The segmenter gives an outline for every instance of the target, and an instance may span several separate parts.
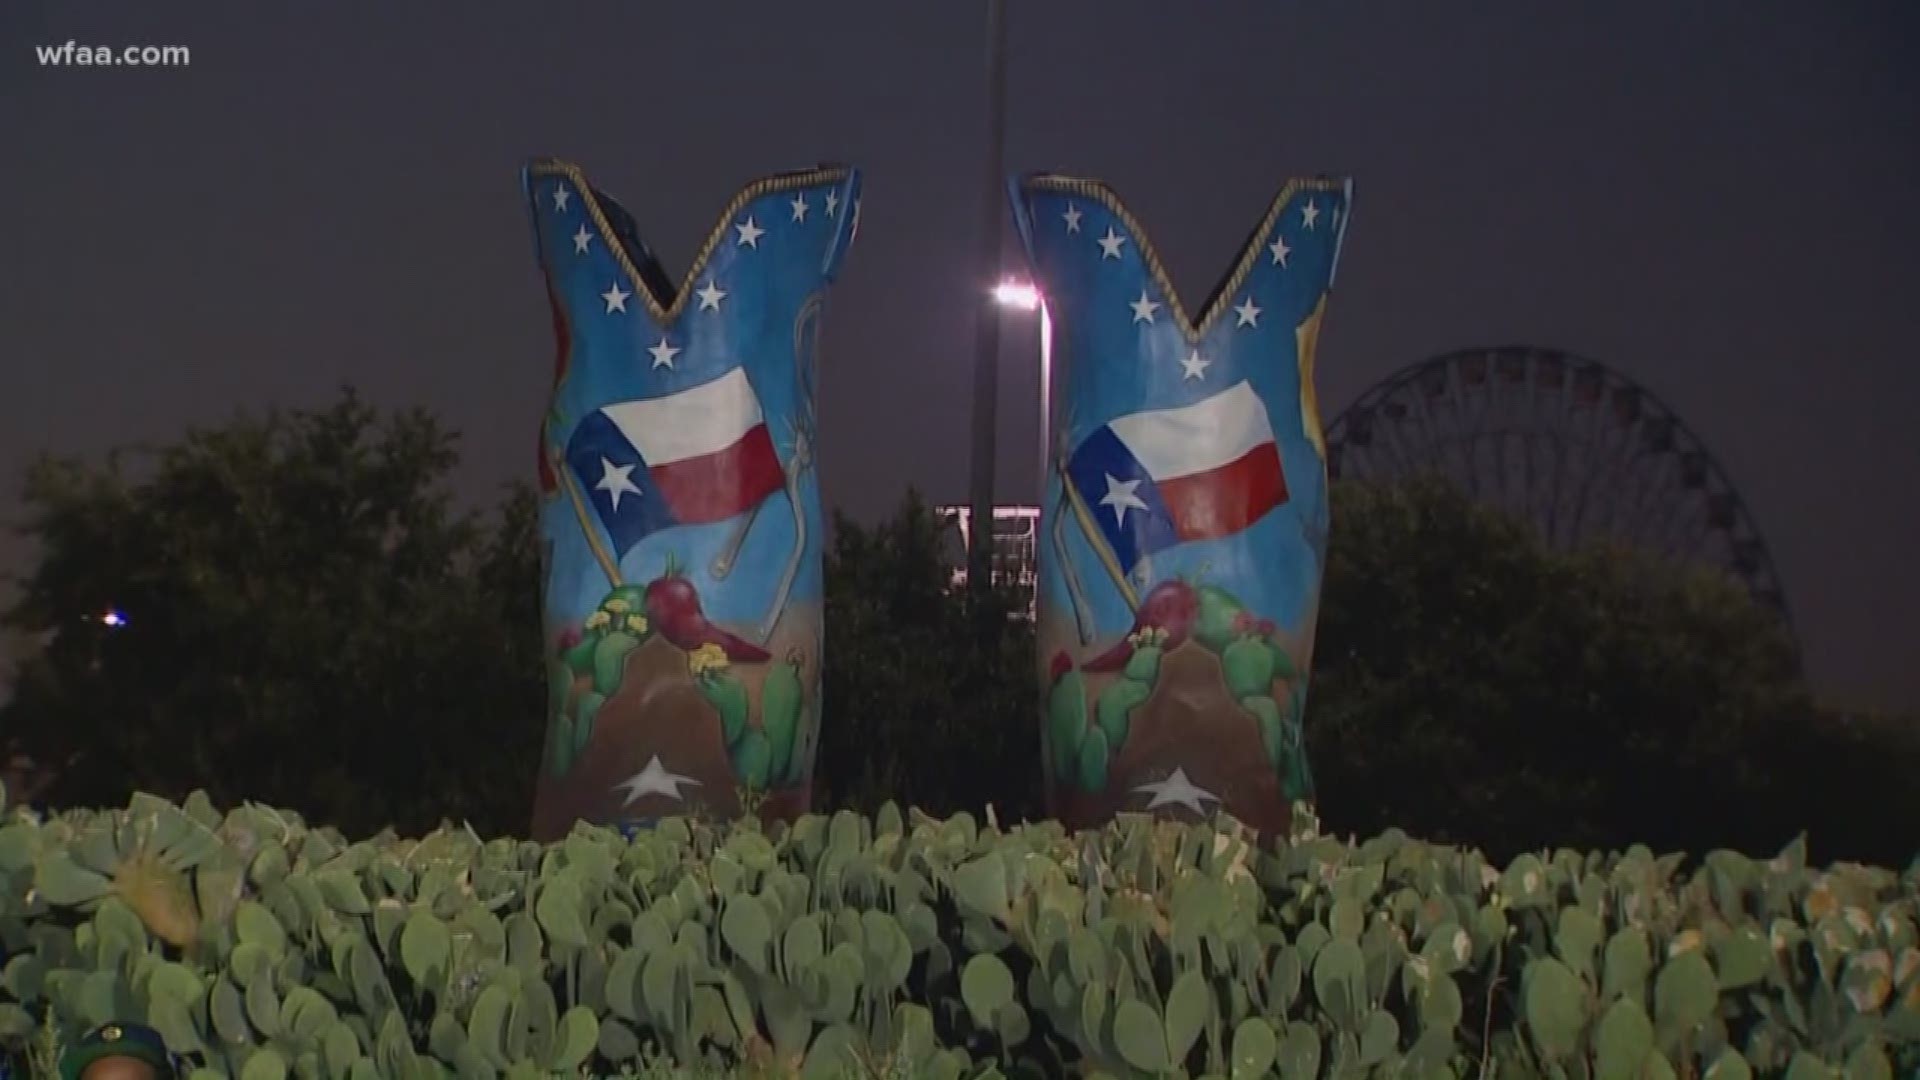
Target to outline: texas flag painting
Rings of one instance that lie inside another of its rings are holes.
[[[1183,407],[1143,411],[1117,417],[1094,430],[1071,454],[1066,474],[1121,568],[1130,572],[1145,557],[1183,542],[1224,538],[1243,531],[1289,498],[1286,482],[1267,410],[1249,383],[1243,380],[1215,395]]]
[[[661,397],[612,403],[584,416],[567,444],[566,460],[604,525],[618,560],[645,538],[665,528],[723,522],[753,509],[783,487],[784,475],[760,405],[744,369],[736,366],[711,382]]]
[[[1351,184],[1339,177],[1283,179],[1209,294],[1196,305],[1179,295],[1145,226],[1108,185],[1091,178],[1042,173],[1016,177],[1008,185],[1014,216],[1040,298],[1047,462],[1035,532],[1034,638],[1042,708],[1041,753],[1051,815],[1071,830],[1100,827],[1118,813],[1174,814],[1203,821],[1220,811],[1267,837],[1291,836],[1294,809],[1314,798],[1303,728],[1330,512],[1324,444],[1314,385],[1317,342],[1350,212]]]

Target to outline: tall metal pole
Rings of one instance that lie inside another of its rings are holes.
[[[1046,508],[1053,468],[1052,389],[1053,374],[1052,355],[1052,328],[1049,310],[1044,295],[1039,302],[1039,451],[1038,457],[1039,475],[1034,500],[1043,517],[1047,516]],[[1037,628],[1040,563],[1046,546],[1039,525],[1040,519],[1036,518],[1034,525],[1035,540],[1034,555],[1034,591],[1029,616]]]
[[[1039,400],[1040,484],[1036,491],[1036,504],[1044,505],[1048,484],[1052,474],[1054,453],[1051,410],[1052,406],[1052,381],[1053,377],[1051,340],[1052,332],[1050,314],[1043,297],[1039,307]]]
[[[987,0],[987,141],[981,197],[980,241],[972,413],[972,451],[970,481],[969,588],[977,598],[989,591],[994,515],[993,493],[997,420],[997,388],[1000,312],[988,293],[1000,273],[1006,95],[1006,76],[1004,0]]]

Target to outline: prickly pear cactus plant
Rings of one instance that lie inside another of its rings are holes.
[[[1920,874],[1846,865],[1815,869],[1798,843],[1770,861],[1716,851],[1693,863],[1636,848],[1618,856],[1541,851],[1495,867],[1478,854],[1389,834],[1354,844],[1302,830],[1274,851],[1229,817],[1191,826],[1125,813],[1097,832],[901,813],[811,815],[768,830],[752,820],[724,828],[673,817],[629,837],[585,824],[553,844],[482,838],[465,828],[356,841],[263,806],[219,812],[198,795],[179,806],[141,795],[120,811],[10,816],[0,828],[0,1045],[18,1064],[100,1022],[150,1023],[198,1077],[524,1077],[662,1075],[671,1066],[701,1075],[983,1077],[1695,1076],[1908,1077],[1920,1064]],[[1075,729],[1105,739],[1097,718]]]
[[[652,629],[644,612],[644,589],[624,584],[613,589],[577,629],[562,635],[556,644],[554,659],[549,662],[550,718],[546,767],[554,776],[565,775],[590,743],[599,706],[620,687],[627,655],[651,637]]]

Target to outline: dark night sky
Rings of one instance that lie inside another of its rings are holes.
[[[507,477],[527,474],[553,350],[516,176],[527,155],[565,156],[626,203],[678,277],[729,195],[745,180],[827,159],[858,163],[868,175],[862,236],[831,303],[824,381],[824,483],[829,499],[860,517],[879,514],[912,482],[940,498],[963,494],[982,123],[978,3],[828,0],[812,3],[156,3],[4,0],[0,15],[0,468],[12,475],[39,448],[81,453],[272,405],[323,405],[347,381],[384,405],[425,404],[466,433],[462,489],[478,499]],[[1206,293],[1284,175],[1332,172],[1357,178],[1356,215],[1321,352],[1321,394],[1330,416],[1378,378],[1425,356],[1460,346],[1525,341],[1602,358],[1663,396],[1705,439],[1746,495],[1785,576],[1818,690],[1849,705],[1920,706],[1920,669],[1907,613],[1918,610],[1920,322],[1920,4],[1622,0],[1602,4],[1106,0],[1013,0],[1009,169],[1059,168],[1109,179],[1149,225],[1185,297]],[[1035,391],[1030,338],[1013,322],[1003,352],[1000,485],[1008,498],[1032,496]],[[194,50],[189,69],[41,69],[33,44],[183,44]]]

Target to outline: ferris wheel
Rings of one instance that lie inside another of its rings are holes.
[[[1435,472],[1459,485],[1470,497],[1534,523],[1550,548],[1566,551],[1600,540],[1616,541],[1689,564],[1717,568],[1735,579],[1793,630],[1785,595],[1766,543],[1733,484],[1699,438],[1654,394],[1600,363],[1551,349],[1511,346],[1456,351],[1407,367],[1372,387],[1332,421],[1325,434],[1329,475],[1389,481]]]

